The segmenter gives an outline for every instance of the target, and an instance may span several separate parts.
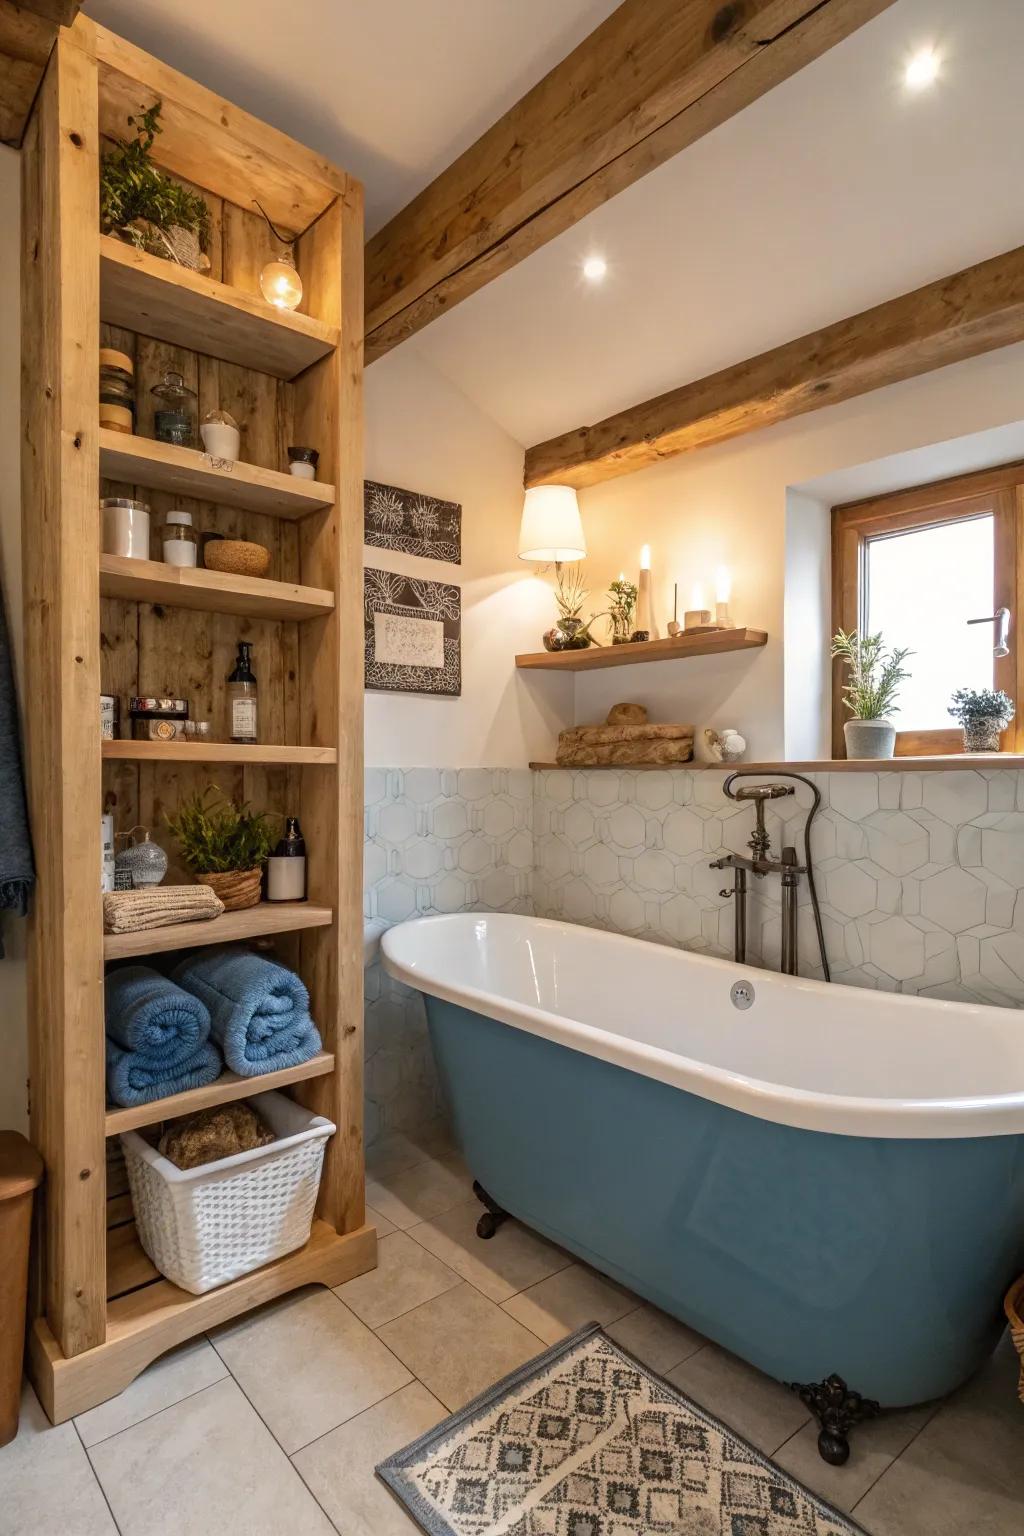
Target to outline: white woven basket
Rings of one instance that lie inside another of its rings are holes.
[[[179,1169],[134,1131],[121,1134],[140,1244],[162,1274],[182,1288],[197,1295],[224,1284],[303,1246],[309,1238],[326,1141],[337,1129],[331,1121],[315,1115],[281,1093],[269,1091],[248,1100],[279,1138],[266,1146],[188,1170]]]

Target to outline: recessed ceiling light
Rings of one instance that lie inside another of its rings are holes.
[[[589,281],[595,283],[600,282],[605,276],[607,272],[607,262],[601,255],[592,255],[584,260],[582,268],[583,276]]]
[[[916,53],[909,61],[906,67],[904,78],[906,86],[915,91],[924,89],[934,83],[940,71],[940,58],[933,48],[925,48]]]

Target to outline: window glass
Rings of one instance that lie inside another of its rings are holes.
[[[954,724],[946,711],[952,693],[957,687],[989,688],[993,687],[993,624],[969,626],[966,621],[993,613],[993,516],[987,515],[872,539],[866,543],[866,632],[882,632],[888,647],[908,647],[915,653],[905,664],[912,676],[902,687],[895,723],[900,730],[948,729]]]

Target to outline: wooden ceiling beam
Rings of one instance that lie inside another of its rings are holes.
[[[527,449],[524,480],[527,487],[550,482],[585,487],[647,467],[676,455],[742,435],[1024,339],[1024,250],[1023,246],[611,416],[593,426],[580,428]]]
[[[809,63],[892,4],[893,0],[627,0],[371,240],[366,247],[367,362],[379,357]]]

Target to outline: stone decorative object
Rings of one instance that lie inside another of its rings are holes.
[[[210,888],[223,904],[225,911],[243,910],[260,904],[262,873],[259,867],[248,870],[197,874],[197,882]]]
[[[607,717],[607,725],[612,726],[645,724],[648,719],[648,712],[645,706],[637,703],[623,702],[612,706]]]
[[[894,754],[896,733],[895,726],[887,720],[875,719],[850,719],[843,724],[847,759],[877,760],[892,758]]]
[[[718,730],[709,727],[705,729],[704,735],[707,745],[709,760],[728,763],[741,760],[747,745],[746,740],[733,728],[724,727]]]
[[[686,762],[692,758],[694,730],[693,725],[648,723],[646,709],[640,705],[620,704],[613,706],[604,725],[574,727],[560,733],[556,755],[559,766],[598,766],[610,764],[651,764],[662,765]]]

